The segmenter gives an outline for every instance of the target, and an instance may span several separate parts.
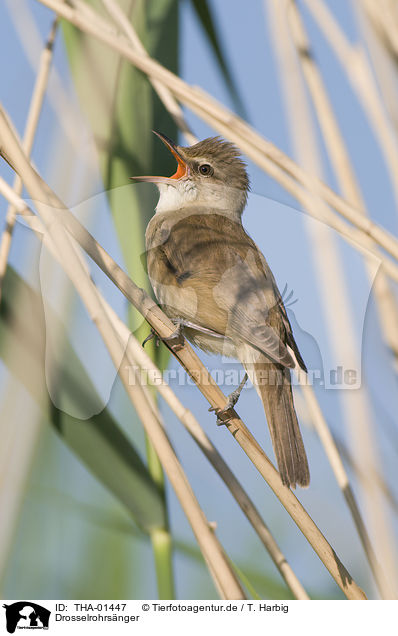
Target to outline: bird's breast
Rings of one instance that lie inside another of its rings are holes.
[[[148,226],[146,236],[148,274],[157,299],[170,318],[180,318],[220,334],[227,334],[230,316],[241,296],[240,269],[237,263],[245,264],[247,245],[240,246],[240,242],[235,236],[240,226],[219,214],[191,214],[185,209],[172,214],[155,215]],[[220,339],[200,333],[191,334],[193,342],[201,348],[214,353],[224,353],[229,356],[233,354],[231,348]],[[228,277],[228,272],[235,277],[232,284]],[[238,253],[240,248],[243,254]]]

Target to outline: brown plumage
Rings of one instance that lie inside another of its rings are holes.
[[[159,134],[179,162],[178,172],[171,178],[143,177],[157,183],[161,194],[156,213],[148,225],[146,235],[148,273],[157,298],[168,316],[189,325],[183,330],[186,337],[203,350],[239,358],[262,399],[282,480],[288,486],[309,485],[308,464],[294,407],[289,370],[297,364],[307,370],[295,342],[283,302],[268,264],[254,242],[244,230],[240,219],[246,200],[249,183],[245,167],[235,146],[217,138],[208,139],[189,148],[180,148]]]

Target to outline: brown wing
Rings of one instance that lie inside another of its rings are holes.
[[[221,214],[203,214],[199,208],[194,214],[175,216],[172,221],[166,216],[153,219],[147,231],[147,257],[149,274],[159,301],[167,305],[173,304],[178,305],[179,317],[184,318],[236,340],[244,340],[263,352],[273,360],[289,367],[295,366],[293,360],[287,349],[286,344],[297,350],[283,303],[271,272],[264,258],[253,241],[246,233],[242,225]],[[192,290],[197,300],[196,304],[175,302],[176,296]],[[164,302],[166,296],[172,300]]]

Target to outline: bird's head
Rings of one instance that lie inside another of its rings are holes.
[[[177,170],[171,177],[155,176],[132,177],[136,180],[155,183],[159,187],[160,197],[157,208],[158,212],[172,211],[189,206],[204,206],[212,209],[216,208],[234,216],[240,217],[245,206],[249,189],[249,180],[245,165],[240,156],[238,148],[233,144],[218,137],[208,138],[188,147],[179,146],[163,134],[154,131],[172,153],[177,162]]]

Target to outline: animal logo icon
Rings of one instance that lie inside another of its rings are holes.
[[[49,621],[51,612],[47,609],[31,601],[20,601],[9,605],[5,604],[3,606],[6,611],[6,627],[8,632],[12,634],[15,632],[16,628],[29,629],[48,629]]]

